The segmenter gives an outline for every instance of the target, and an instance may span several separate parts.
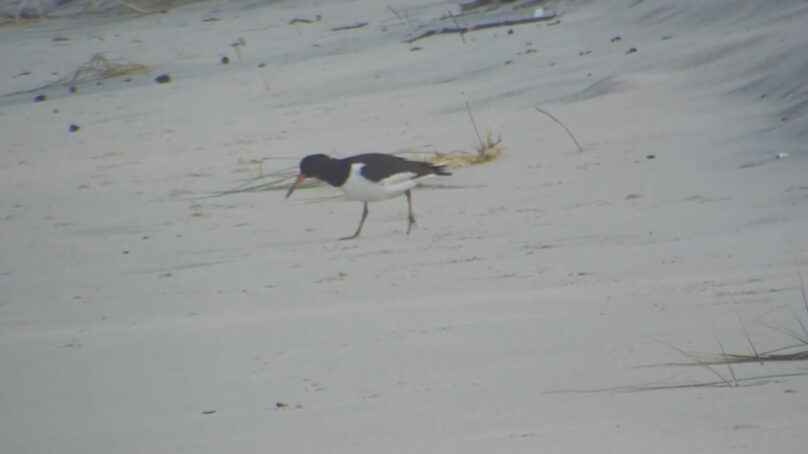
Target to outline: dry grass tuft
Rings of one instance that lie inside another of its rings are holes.
[[[486,163],[491,161],[498,157],[504,149],[498,145],[502,142],[500,138],[493,140],[493,128],[488,131],[485,142],[479,142],[474,145],[476,153],[472,153],[461,151],[456,151],[448,153],[442,153],[438,152],[430,153],[416,153],[420,157],[415,160],[422,160],[437,165],[443,165],[454,168],[462,167],[468,165],[477,165]]]
[[[478,141],[473,146],[477,154],[460,151],[456,151],[448,153],[434,152],[409,153],[411,159],[425,161],[437,165],[442,165],[454,168],[462,167],[468,165],[477,165],[486,163],[496,159],[504,150],[500,146],[501,140],[500,136],[494,141],[494,128],[490,128],[487,133],[485,142],[483,141],[469,104],[466,100],[466,106],[468,115]]]
[[[93,81],[113,78],[122,76],[148,72],[154,69],[152,66],[137,63],[115,62],[110,60],[102,54],[94,54],[88,62],[83,64],[74,72],[72,77],[68,82],[80,82]]]
[[[147,73],[153,70],[153,66],[138,63],[115,61],[109,59],[101,54],[94,54],[87,62],[82,64],[71,74],[57,80],[32,89],[10,93],[3,94],[2,96],[9,96],[27,93],[41,92],[54,87],[70,87],[71,92],[74,92],[77,85],[89,83],[124,76],[142,73]]]
[[[794,339],[797,343],[772,350],[761,352],[754,344],[742,320],[741,324],[747,341],[752,353],[740,354],[726,352],[721,342],[718,342],[720,353],[709,357],[701,357],[690,354],[677,347],[662,341],[654,339],[688,357],[688,361],[664,364],[670,366],[696,366],[704,368],[718,378],[717,382],[702,383],[697,386],[716,386],[737,387],[742,382],[761,382],[775,377],[805,375],[804,373],[777,375],[766,375],[747,378],[737,378],[733,364],[757,363],[762,366],[765,362],[775,362],[808,360],[808,327],[799,315],[794,314],[795,323],[801,328],[796,330],[763,324]],[[803,307],[808,316],[808,299],[801,271],[798,267],[799,277]],[[639,387],[634,390],[667,389],[676,388],[685,386],[676,385],[672,386],[664,385],[665,386]],[[729,372],[728,376],[718,371],[715,366],[725,366]],[[695,386],[692,384],[686,387]]]

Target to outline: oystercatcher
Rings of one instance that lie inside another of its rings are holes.
[[[367,153],[340,159],[330,157],[324,154],[315,154],[304,157],[299,163],[300,173],[286,195],[286,199],[308,177],[316,178],[342,190],[348,199],[364,202],[364,206],[360,223],[354,234],[340,240],[358,238],[368,214],[368,202],[384,200],[406,194],[408,206],[408,235],[416,220],[413,214],[411,190],[415,187],[419,179],[435,175],[451,175],[444,166],[407,160],[396,156],[378,153]]]

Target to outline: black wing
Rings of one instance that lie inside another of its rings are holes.
[[[379,153],[369,153],[367,154],[358,155],[345,159],[351,163],[359,162],[367,164],[362,169],[361,174],[372,181],[379,181],[399,173],[413,173],[415,178],[429,174],[442,175],[452,175],[447,171],[445,166],[439,165],[434,165],[429,163],[409,160],[396,156]]]

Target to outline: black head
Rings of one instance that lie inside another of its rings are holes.
[[[287,199],[292,193],[306,178],[311,177],[321,179],[325,173],[329,162],[334,160],[325,154],[313,154],[305,157],[301,160],[299,165],[300,173],[286,195]]]
[[[324,175],[325,169],[333,159],[325,154],[313,154],[305,157],[299,163],[300,173],[306,177],[320,178]]]

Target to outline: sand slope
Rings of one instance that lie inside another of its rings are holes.
[[[750,352],[744,329],[761,352],[796,342],[775,328],[801,331],[796,318],[808,323],[801,299],[798,266],[808,270],[808,135],[808,6],[804,1],[568,1],[544,7],[559,14],[560,22],[499,29],[400,43],[424,29],[454,25],[438,19],[457,3],[278,1],[191,4],[166,13],[127,19],[61,19],[0,29],[0,188],[0,453],[252,452],[803,452],[808,438],[806,362],[735,365],[739,387],[725,386],[713,371],[730,380],[728,368],[665,366],[692,356]],[[202,198],[264,173],[294,167],[303,154],[470,150],[475,137],[464,107],[467,99],[481,128],[495,127],[507,150],[498,160],[483,166],[456,169],[446,188],[423,188],[413,195],[420,228],[407,236],[405,199],[374,204],[360,240],[340,242],[358,223],[361,204],[330,199],[333,188],[302,189],[287,201],[278,190]],[[60,85],[36,89],[69,75],[99,51],[112,60],[154,65],[150,74],[79,84],[75,93]],[[538,105],[564,120],[585,148],[581,154],[563,130],[533,107]],[[492,20],[519,14],[505,10],[458,21]],[[330,31],[362,20],[370,25],[352,30]],[[173,77],[168,85],[153,82],[160,73]],[[240,61],[231,43],[244,40]],[[295,17],[314,21],[289,25]]]

